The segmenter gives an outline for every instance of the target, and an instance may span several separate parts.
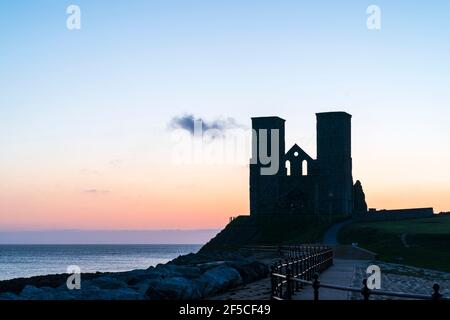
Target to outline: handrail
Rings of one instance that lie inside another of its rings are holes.
[[[303,284],[300,280],[305,281],[312,280],[314,273],[322,271],[329,267],[333,264],[333,250],[329,247],[321,245],[290,245],[288,246],[280,246],[279,251],[283,254],[288,257],[284,262],[281,260],[272,266],[271,270],[272,298],[277,300],[286,298],[290,300],[294,291],[298,291]],[[298,282],[292,282],[291,279],[296,279]]]
[[[360,289],[352,287],[343,286],[327,284],[322,284],[318,279],[318,274],[315,274],[313,283],[311,283],[314,289],[314,296],[318,298],[318,292],[319,288],[326,288],[344,291],[355,292],[361,293],[365,300],[369,300],[370,295],[375,295],[396,297],[413,299],[426,300],[449,300],[449,298],[445,297],[439,292],[440,286],[436,283],[432,286],[433,292],[431,295],[406,293],[402,292],[387,291],[375,289],[369,289],[367,286],[367,278],[362,281],[363,285],[364,286]],[[298,281],[294,278],[292,279],[288,279],[285,281]]]
[[[450,300],[450,297],[445,297],[439,292],[440,288],[439,284],[435,283],[432,288],[433,292],[431,295],[417,294],[369,289],[367,285],[367,279],[363,279],[363,287],[359,288],[321,283],[319,280],[319,272],[324,270],[333,264],[333,252],[331,248],[322,246],[312,245],[296,245],[291,247],[285,246],[280,248],[280,252],[287,252],[292,258],[286,259],[284,263],[281,261],[272,266],[271,275],[271,281],[272,287],[271,298],[277,300],[292,299],[292,295],[303,285],[311,285],[314,290],[314,300],[319,300],[319,289],[322,288],[359,293],[363,296],[364,300],[368,300],[371,295],[387,296],[413,299],[430,300]]]

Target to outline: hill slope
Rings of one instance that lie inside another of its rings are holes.
[[[399,262],[415,266],[441,270],[450,272],[450,216],[446,215],[423,219],[416,219],[397,221],[373,222],[366,222],[354,223],[344,227],[339,233],[338,238],[340,243],[347,244],[357,242],[360,246],[378,253],[381,259],[390,262]]]
[[[208,242],[199,252],[219,250],[234,250],[246,245],[278,245],[288,243],[314,243],[321,242],[324,232],[334,223],[342,219],[342,217],[334,217],[330,219],[326,217],[309,216],[272,215],[268,216],[240,216],[231,222],[215,237]]]

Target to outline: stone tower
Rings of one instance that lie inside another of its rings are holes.
[[[327,112],[325,113],[317,113],[317,168],[318,175],[317,179],[318,187],[318,207],[320,213],[331,214],[351,214],[353,206],[353,196],[352,192],[353,188],[351,148],[351,115],[345,112]]]
[[[250,165],[250,210],[252,214],[273,214],[277,213],[277,207],[280,189],[280,177],[284,175],[286,170],[283,162],[285,151],[285,120],[281,118],[273,116],[274,117],[262,117],[252,118],[252,154],[254,159]],[[261,148],[266,145],[268,155],[278,157],[277,169],[275,174],[265,174],[261,171],[275,163],[264,164],[261,158]],[[278,138],[278,148],[275,150],[271,150],[272,142],[272,138]]]

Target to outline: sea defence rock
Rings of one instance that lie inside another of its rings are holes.
[[[197,299],[201,298],[202,294],[200,288],[196,282],[192,280],[181,277],[171,277],[173,278],[168,278],[161,281],[151,281],[145,294],[150,300],[176,300]]]
[[[244,262],[240,261],[232,262],[231,261],[230,266],[237,270],[242,278],[243,282],[247,283],[259,280],[259,279],[267,277],[269,273],[269,268],[264,264],[259,262],[253,261],[248,261]]]
[[[20,289],[16,286],[14,291],[6,292],[0,292],[0,300],[138,300],[142,299],[159,300],[192,300],[201,299],[262,278],[267,277],[269,270],[268,266],[251,258],[245,258],[238,254],[225,253],[221,255],[216,253],[210,256],[206,255],[189,255],[178,258],[167,264],[160,264],[155,267],[151,267],[145,270],[136,270],[125,272],[101,274],[81,274],[81,289],[69,290],[66,285],[67,275],[50,276],[52,281],[45,281],[45,277],[40,277],[38,282],[31,281]],[[46,285],[51,282],[51,286]]]
[[[162,278],[177,277],[184,277],[189,279],[198,278],[201,274],[201,269],[196,266],[189,266],[170,264],[160,264],[152,271],[157,274]]]
[[[236,286],[242,284],[243,280],[239,272],[235,269],[229,266],[223,265],[210,269],[203,274],[198,280],[202,288],[203,295],[206,296],[227,290]]]
[[[19,298],[16,294],[8,292],[6,293],[0,293],[0,300],[18,300]]]
[[[99,288],[102,289],[111,290],[127,288],[129,286],[125,282],[113,276],[104,276],[97,278],[90,281],[90,286],[94,286]]]

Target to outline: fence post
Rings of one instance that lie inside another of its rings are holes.
[[[273,265],[271,267],[271,299],[273,299],[276,295],[276,280],[274,275],[276,267]]]
[[[323,251],[322,251],[319,256],[319,270],[322,271],[325,269],[326,261],[326,253]]]
[[[440,287],[439,284],[435,283],[433,286],[433,291],[434,291],[432,295],[432,300],[435,301],[441,300],[442,296],[442,293],[441,295],[439,291]]]
[[[370,290],[367,285],[367,279],[363,279],[363,288],[361,290],[361,294],[363,295],[364,301],[368,301],[369,299],[370,294]]]
[[[309,281],[310,280],[309,275],[309,256],[307,253],[304,258],[304,263],[305,269],[304,267],[305,276],[305,280]]]
[[[290,267],[290,263],[289,259],[285,259],[285,265],[286,263],[285,271],[286,275],[288,272]]]
[[[301,259],[299,263],[300,263],[300,268],[299,272],[300,276],[300,279],[305,280],[304,269],[305,271],[304,262],[304,257],[302,254]],[[303,283],[300,283],[300,288],[303,288]]]
[[[278,295],[281,299],[283,296],[283,278],[278,278],[277,285]]]
[[[286,299],[288,300],[292,300],[292,272],[290,267],[288,267],[286,274],[286,280],[287,284],[286,293]]]
[[[313,275],[314,280],[313,281],[312,286],[314,290],[314,301],[318,301],[319,299],[319,292],[320,284],[318,272]]]

